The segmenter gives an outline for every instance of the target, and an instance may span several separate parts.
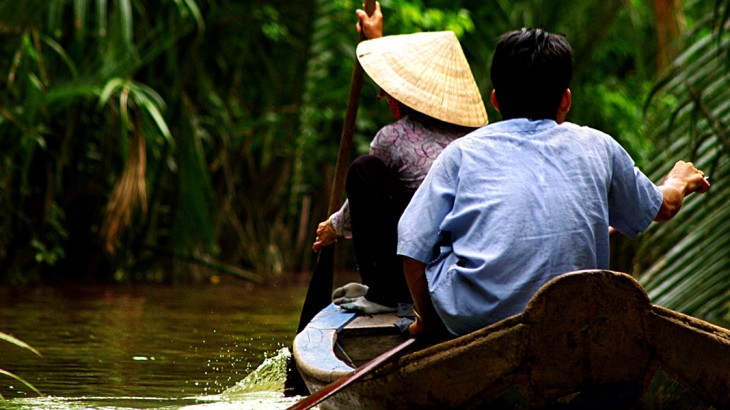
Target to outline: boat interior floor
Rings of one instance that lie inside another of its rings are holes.
[[[373,315],[357,316],[351,321],[338,331],[335,352],[338,357],[354,368],[361,366],[382,353],[403,342],[403,339],[398,328],[395,324],[400,319],[396,314],[390,313]]]

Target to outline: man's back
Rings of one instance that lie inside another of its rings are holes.
[[[677,214],[686,195],[710,189],[703,173],[688,162],[678,161],[658,188],[636,168],[628,154],[608,136],[595,130],[565,123],[571,104],[572,50],[565,37],[536,29],[523,29],[503,34],[497,45],[490,70],[493,89],[489,100],[506,121],[487,126],[451,144],[436,161],[400,220],[398,253],[403,256],[404,271],[418,317],[408,330],[414,335],[440,331],[442,323],[453,334],[463,334],[521,311],[534,292],[550,278],[568,271],[591,268],[607,268],[609,225],[631,238],[647,228],[652,220],[667,221]]]
[[[429,215],[421,220],[405,218],[401,221],[399,253],[429,264],[426,271],[433,302],[441,318],[452,333],[463,334],[522,311],[528,300],[541,285],[561,273],[581,269],[608,268],[609,243],[608,230],[609,222],[632,237],[651,223],[661,203],[661,192],[642,174],[636,172],[632,160],[619,145],[608,136],[595,130],[566,123],[559,125],[552,120],[534,121],[519,119],[492,124],[454,142],[442,155],[432,169],[425,188],[418,192],[406,214]],[[438,254],[427,254],[435,245],[439,246]]]

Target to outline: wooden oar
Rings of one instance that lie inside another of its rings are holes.
[[[350,161],[352,142],[363,80],[363,70],[356,57],[354,64],[338,154],[335,174],[330,196],[327,215],[334,213],[340,206],[343,198],[346,176]],[[330,303],[334,274],[334,246],[330,245],[322,249],[319,253],[302,310],[298,327],[298,333],[302,330],[318,312]],[[366,13],[371,16],[375,9],[375,0],[366,0],[364,5]],[[360,41],[366,39],[361,31]]]
[[[407,352],[409,347],[417,340],[412,337],[393,348],[378,356],[362,366],[358,368],[352,373],[337,380],[299,401],[294,405],[286,409],[289,410],[304,410],[309,409],[327,399],[347,386],[369,374],[383,365],[399,357],[403,353]]]
[[[327,215],[334,213],[340,206],[343,198],[346,176],[349,167],[352,142],[363,80],[363,70],[356,57],[352,73],[351,81],[338,154],[334,178],[329,201]],[[316,314],[330,303],[334,280],[334,244],[325,247],[319,252],[300,316],[297,333],[301,332]],[[307,390],[298,372],[294,363],[290,360],[287,371],[286,390],[296,394],[306,394]],[[375,11],[375,0],[365,0],[364,9],[370,17]],[[360,42],[366,38],[362,31],[359,37]]]

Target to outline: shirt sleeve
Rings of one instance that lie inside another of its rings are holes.
[[[616,143],[616,147],[613,157],[613,170],[609,191],[608,201],[609,209],[609,224],[627,236],[633,238],[648,228],[656,216],[662,204],[663,196],[658,187],[636,167],[633,161],[625,150]]]
[[[453,208],[456,189],[455,177],[449,175],[459,168],[449,157],[445,150],[434,163],[423,182],[417,190],[403,214],[398,224],[398,254],[403,255],[427,264],[435,258],[434,250],[446,234],[440,231],[446,217]]]
[[[352,239],[352,234],[350,214],[349,205],[349,200],[346,199],[341,208],[330,216],[330,220],[335,233],[339,236],[348,239]]]

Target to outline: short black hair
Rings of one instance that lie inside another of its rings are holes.
[[[502,34],[496,48],[491,65],[491,79],[503,119],[526,118],[533,120],[548,119],[556,119],[557,111],[564,91],[569,88],[573,67],[573,50],[563,35],[549,33],[541,29],[523,29]]]

